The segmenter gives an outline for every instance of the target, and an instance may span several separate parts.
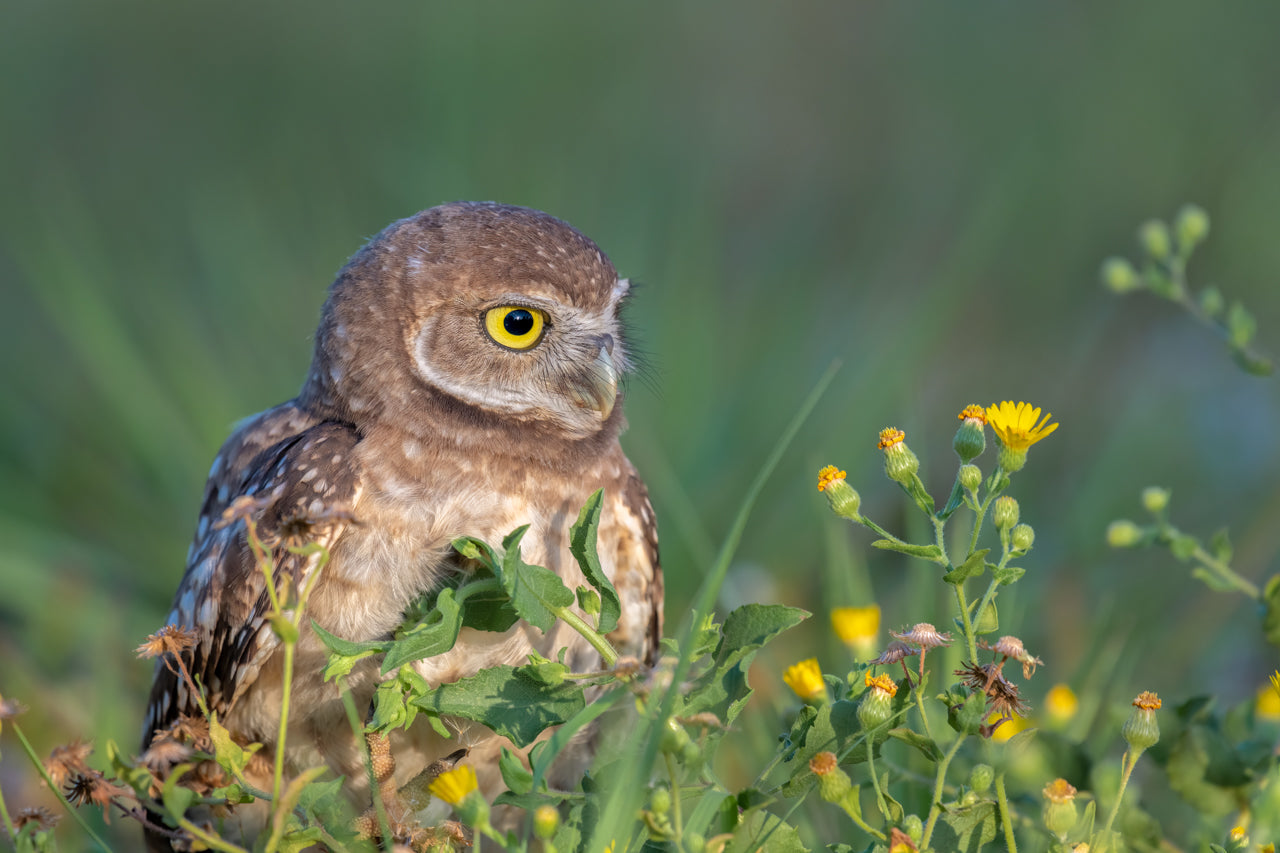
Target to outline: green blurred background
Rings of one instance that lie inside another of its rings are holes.
[[[546,209],[591,235],[641,288],[630,317],[653,370],[629,387],[627,449],[651,486],[662,529],[670,615],[681,615],[763,456],[831,359],[845,366],[766,490],[731,574],[725,601],[785,601],[817,612],[754,676],[763,693],[777,692],[776,668],[814,652],[833,670],[848,664],[828,636],[825,609],[875,595],[888,627],[950,617],[933,572],[868,548],[866,532],[840,527],[813,486],[820,464],[846,467],[871,516],[909,532],[902,496],[881,476],[876,431],[903,426],[935,494],[945,494],[955,470],[949,443],[965,403],[1028,399],[1054,413],[1063,428],[1036,449],[1012,489],[1039,538],[1002,616],[1046,662],[1031,701],[1056,680],[1124,701],[1146,688],[1176,700],[1211,690],[1234,702],[1250,696],[1274,665],[1244,598],[1210,594],[1165,553],[1108,551],[1101,536],[1112,517],[1139,516],[1138,491],[1150,483],[1172,487],[1175,522],[1203,535],[1230,524],[1242,573],[1256,581],[1276,571],[1280,534],[1277,385],[1241,374],[1214,335],[1151,296],[1111,297],[1096,282],[1105,255],[1134,255],[1137,224],[1195,200],[1213,215],[1213,234],[1191,266],[1192,281],[1217,283],[1258,315],[1262,350],[1280,350],[1280,241],[1275,238],[1280,196],[1280,7],[1274,4],[570,3],[13,3],[9,4],[0,25],[0,446],[0,689],[34,708],[24,720],[43,750],[74,734],[134,744],[150,670],[131,650],[162,621],[181,570],[209,461],[234,421],[292,396],[301,383],[324,290],[346,258],[387,223],[448,199],[492,199]],[[8,741],[0,776],[11,799],[31,781]]]

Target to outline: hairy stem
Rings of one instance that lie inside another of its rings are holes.
[[[1017,853],[1017,849],[1005,785],[1005,775],[1002,771],[996,776],[995,783],[997,798],[1001,815],[1002,825],[1008,853]]]
[[[1122,776],[1118,792],[1101,834],[1097,839],[1097,848],[1100,853],[1104,853],[1111,837],[1111,829],[1120,809],[1126,788],[1133,770],[1141,753],[1134,754],[1131,750],[1126,750],[1122,763]]]
[[[74,820],[91,839],[103,850],[111,853],[111,849],[101,837],[96,834],[79,813],[67,800],[59,786],[55,784],[17,723],[11,721],[11,725],[26,754],[45,782]]]
[[[554,614],[584,637],[591,646],[600,654],[605,666],[611,668],[616,665],[619,655],[609,642],[589,625],[577,614],[566,607],[550,608]]]
[[[946,754],[938,765],[937,769],[929,814],[921,841],[921,848],[927,848],[938,819],[940,815],[947,771],[951,762],[968,735],[960,733]]]

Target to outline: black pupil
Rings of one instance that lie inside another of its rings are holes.
[[[528,310],[518,309],[507,313],[503,320],[504,329],[510,334],[518,337],[526,335],[534,328],[534,317]]]

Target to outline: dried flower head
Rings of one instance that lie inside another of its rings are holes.
[[[240,521],[251,521],[272,504],[273,500],[270,495],[240,495],[231,502],[223,511],[220,521],[216,524],[214,528],[222,528]]]
[[[20,831],[31,824],[35,826],[34,832],[45,832],[51,830],[59,821],[61,816],[53,813],[43,806],[22,808],[14,815],[14,827]]]
[[[1034,674],[1036,667],[1043,664],[1043,661],[1027,652],[1021,640],[1013,636],[1003,636],[993,645],[987,645],[985,641],[981,643],[982,647],[991,650],[1007,659],[1013,659],[1022,663],[1024,678],[1030,679]]]
[[[356,523],[355,517],[349,510],[342,508],[321,507],[318,512],[299,512],[283,517],[275,531],[274,539],[281,542],[287,547],[298,548],[318,540],[323,532],[334,525]]]
[[[882,430],[879,434],[879,438],[877,446],[879,449],[886,450],[905,441],[905,433],[901,430],[894,427],[890,427]]]
[[[478,782],[476,773],[473,767],[469,765],[461,765],[440,774],[428,787],[429,791],[436,797],[451,805],[456,806],[471,793],[478,789]]]
[[[825,776],[835,771],[838,766],[837,756],[832,752],[826,751],[819,753],[812,758],[809,763],[810,770],[816,775],[820,777]]]
[[[1052,803],[1063,803],[1073,800],[1077,792],[1076,788],[1062,778],[1057,778],[1043,789],[1043,796]]]
[[[908,835],[901,829],[893,826],[890,830],[888,853],[918,853],[919,849],[909,835]]]
[[[898,662],[906,658],[920,653],[919,649],[908,645],[900,640],[895,640],[888,645],[879,657],[870,663],[874,665],[886,665]]]
[[[1041,409],[1024,402],[1014,403],[1009,400],[989,407],[986,411],[988,421],[1003,445],[1012,451],[1024,451],[1056,430],[1059,424],[1049,422],[1051,415],[1046,413],[1041,419]]]
[[[924,650],[951,644],[952,638],[949,633],[940,633],[931,623],[917,623],[909,630],[898,632],[889,632],[892,636],[906,643]]]
[[[955,674],[961,676],[967,687],[976,692],[981,691],[987,696],[987,709],[1003,717],[1026,716],[1029,709],[1026,704],[1021,700],[1017,686],[1005,679],[1001,673],[998,665],[992,663],[981,665],[971,662],[964,664],[962,669],[956,670]]]
[[[147,640],[136,649],[136,655],[143,659],[155,658],[168,654],[179,656],[186,651],[194,647],[198,636],[194,630],[182,626],[172,625],[166,625],[159,631],[148,636]]]
[[[193,752],[191,747],[179,741],[170,735],[166,734],[153,738],[149,746],[138,758],[139,762],[158,775],[165,776],[172,767],[190,758]]]
[[[823,492],[833,482],[837,480],[844,480],[847,476],[846,472],[838,469],[832,465],[828,465],[819,470],[819,477],[817,485],[818,491]]]
[[[815,657],[801,661],[787,668],[784,673],[783,680],[801,699],[812,700],[826,695],[826,688],[820,667]]]
[[[56,785],[61,786],[72,776],[92,773],[86,762],[92,751],[92,744],[78,739],[70,743],[57,746],[51,752],[49,757],[44,763],[45,770]]]
[[[988,421],[985,409],[981,406],[976,404],[969,404],[957,415],[958,419],[966,421],[973,421],[980,425],[986,425]]]

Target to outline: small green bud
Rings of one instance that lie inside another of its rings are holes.
[[[958,802],[961,807],[971,807],[977,805],[980,800],[978,794],[971,790],[963,793]]]
[[[543,805],[535,809],[533,817],[533,827],[536,837],[543,840],[551,840],[559,826],[560,818],[558,810],[552,805]]]
[[[993,520],[997,528],[1001,530],[1008,530],[1018,523],[1020,512],[1019,505],[1015,498],[1005,495],[996,499],[993,510]]]
[[[1135,753],[1139,753],[1158,742],[1160,734],[1158,722],[1154,712],[1161,707],[1161,701],[1155,693],[1144,691],[1133,702],[1133,710],[1122,728],[1122,736]]]
[[[1125,519],[1121,519],[1112,522],[1107,528],[1106,537],[1107,542],[1111,547],[1118,548],[1131,547],[1138,544],[1143,539],[1143,530],[1133,522]]]
[[[1043,789],[1045,803],[1042,814],[1045,827],[1063,843],[1067,834],[1075,825],[1078,818],[1077,806],[1074,800],[1077,790],[1064,779],[1058,778]]]
[[[671,791],[666,786],[658,786],[653,789],[650,798],[650,811],[656,814],[665,814],[670,810],[672,803]]]
[[[998,630],[999,626],[999,620],[997,608],[995,602],[990,601],[974,622],[973,627],[976,634],[985,634],[992,633]]]
[[[1185,561],[1191,558],[1194,554],[1199,546],[1198,540],[1193,536],[1182,534],[1176,534],[1169,543],[1170,552],[1177,559],[1181,561]]]
[[[667,724],[660,741],[661,751],[669,755],[679,756],[686,747],[692,744],[692,740],[683,726],[673,718],[669,718]]]
[[[1021,551],[1026,551],[1030,550],[1034,542],[1035,536],[1033,528],[1026,524],[1018,524],[1011,530],[1011,543],[1014,550]]]
[[[1175,225],[1180,252],[1185,256],[1209,234],[1210,221],[1206,212],[1198,206],[1193,204],[1187,204],[1181,208],[1176,218]]]
[[[852,789],[851,781],[846,773],[839,767],[836,755],[828,750],[817,754],[809,761],[809,767],[818,779],[820,795],[824,801],[840,804]]]
[[[969,405],[958,415],[962,422],[953,440],[953,448],[963,463],[968,463],[981,454],[985,449],[985,427],[986,419],[985,412],[981,406],[975,405]]]
[[[684,832],[682,839],[684,847],[689,853],[703,853],[706,848],[706,839],[702,834],[694,832]]]
[[[1157,487],[1147,487],[1142,493],[1141,499],[1144,507],[1150,512],[1157,514],[1161,512],[1167,507],[1170,496],[1169,490]]]
[[[1139,232],[1139,239],[1148,254],[1156,260],[1165,260],[1170,257],[1172,250],[1172,239],[1168,227],[1164,222],[1157,220],[1151,220],[1142,225]]]
[[[969,779],[969,786],[975,791],[979,793],[984,793],[989,790],[994,780],[994,770],[990,765],[984,764],[977,764],[972,768]]]
[[[962,487],[971,492],[976,492],[982,482],[982,472],[977,466],[969,464],[961,467],[958,474],[958,478]]]
[[[468,826],[476,827],[487,824],[490,816],[490,806],[478,791],[472,791],[453,807],[460,822]]]
[[[1118,294],[1126,293],[1141,287],[1141,281],[1136,271],[1128,261],[1120,258],[1111,258],[1104,262],[1101,271],[1101,278],[1104,284],[1112,291]]]
[[[1000,450],[998,457],[998,464],[1005,472],[1011,474],[1020,471],[1025,465],[1027,457],[1027,453],[1026,449],[1012,449],[1002,444]]]
[[[859,520],[860,494],[843,479],[839,479],[830,483],[825,490],[831,509],[839,516],[852,520]]]
[[[1219,317],[1223,312],[1225,305],[1225,301],[1220,291],[1216,287],[1210,286],[1202,290],[1199,297],[1200,308],[1208,317],[1215,318]]]
[[[897,686],[889,676],[885,675],[873,677],[868,673],[865,677],[865,683],[869,688],[863,695],[857,710],[857,715],[863,730],[870,732],[887,723],[892,716],[892,701],[897,691]]]
[[[914,844],[919,845],[923,836],[924,827],[923,822],[919,816],[914,814],[904,816],[900,827],[904,833],[909,837]]]
[[[904,442],[900,441],[885,451],[885,472],[890,479],[903,485],[911,485],[913,476],[919,471],[919,459]]]

